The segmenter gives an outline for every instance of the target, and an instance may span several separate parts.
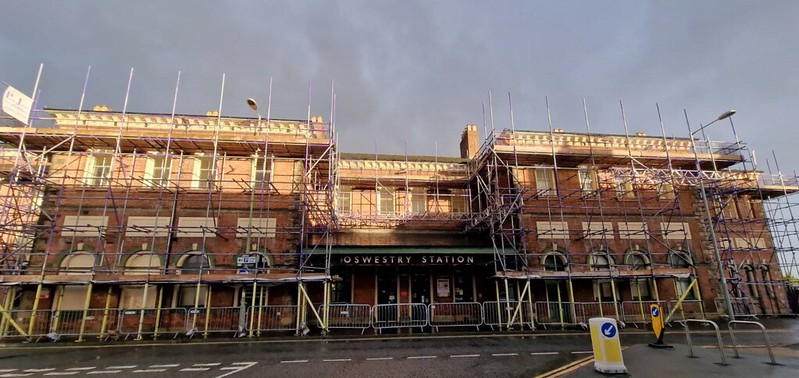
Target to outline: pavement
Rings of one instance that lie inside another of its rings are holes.
[[[799,377],[799,320],[782,318],[758,320],[767,327],[774,358],[777,363],[772,363],[765,341],[761,344],[748,344],[738,348],[738,357],[732,345],[727,323],[718,322],[723,342],[723,357],[718,347],[712,327],[690,324],[692,348],[687,344],[684,329],[666,331],[669,339],[674,341],[666,343],[672,345],[674,349],[658,349],[640,344],[624,347],[622,354],[627,374],[614,374],[620,377],[667,377],[671,378],[704,377]],[[591,356],[558,368],[537,377],[563,377],[586,378],[606,377],[611,375],[595,371],[594,358]],[[759,329],[742,323],[735,326],[736,336],[743,332]]]

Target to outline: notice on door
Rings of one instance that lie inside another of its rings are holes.
[[[436,293],[438,297],[449,297],[450,295],[450,282],[449,278],[438,278],[436,281]]]

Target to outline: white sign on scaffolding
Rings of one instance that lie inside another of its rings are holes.
[[[2,102],[2,111],[23,123],[27,126],[29,125],[29,119],[33,101],[32,99],[23,93],[9,85],[3,93]]]

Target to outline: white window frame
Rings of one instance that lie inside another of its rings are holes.
[[[253,190],[268,191],[270,187],[270,184],[273,180],[273,176],[274,158],[265,156],[253,156],[252,161],[250,180],[251,187]]]
[[[214,167],[215,159],[211,156],[195,156],[192,173],[191,188],[194,189],[209,189],[207,188],[216,189],[216,167]],[[207,163],[208,167],[202,167],[206,161]]]
[[[168,187],[171,177],[172,165],[173,163],[171,158],[164,156],[147,156],[145,163],[145,171],[143,180],[146,187],[153,188],[157,188]]]
[[[340,187],[337,198],[338,207],[338,211],[348,213],[352,211],[352,206],[353,192],[350,187]]]
[[[411,213],[418,214],[428,213],[428,195],[424,189],[415,189],[411,191]]]
[[[588,195],[593,194],[597,191],[598,187],[598,174],[596,170],[588,167],[578,167],[578,175],[580,187],[583,195]]]
[[[396,192],[385,187],[381,187],[377,192],[378,198],[378,214],[385,215],[392,215],[396,213]],[[384,204],[383,201],[390,201],[390,209],[386,210],[385,208],[388,203]]]
[[[555,178],[555,172],[553,167],[538,167],[534,169],[535,175],[536,193],[541,196],[552,196],[557,195],[556,185]]]
[[[87,160],[84,169],[84,179],[87,186],[108,186],[111,181],[111,170],[113,167],[113,152],[109,151],[94,151],[91,155],[87,156]]]

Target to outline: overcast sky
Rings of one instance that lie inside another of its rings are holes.
[[[223,72],[227,75],[222,115],[253,116],[244,99],[254,96],[265,109],[270,76],[274,78],[272,117],[305,119],[310,81],[312,113],[329,117],[331,82],[335,81],[339,143],[344,151],[405,153],[418,154],[456,155],[461,130],[468,123],[476,123],[483,134],[483,104],[492,90],[495,128],[510,128],[508,92],[512,93],[516,129],[547,130],[545,96],[550,100],[554,127],[584,133],[582,98],[587,100],[590,124],[593,132],[624,133],[619,104],[622,99],[630,130],[660,135],[656,106],[660,104],[668,135],[687,135],[683,108],[694,126],[708,122],[727,109],[738,109],[733,121],[740,137],[757,151],[761,170],[774,149],[784,172],[797,169],[797,112],[799,101],[799,2],[793,1],[533,1],[505,2],[483,1],[136,1],[3,1],[0,17],[0,79],[30,94],[39,62],[44,64],[40,106],[77,108],[87,67],[91,65],[86,108],[102,103],[121,111],[129,69],[134,68],[129,111],[170,112],[178,70],[182,72],[177,112],[202,114],[218,106]],[[712,139],[732,139],[728,121],[710,128]]]

